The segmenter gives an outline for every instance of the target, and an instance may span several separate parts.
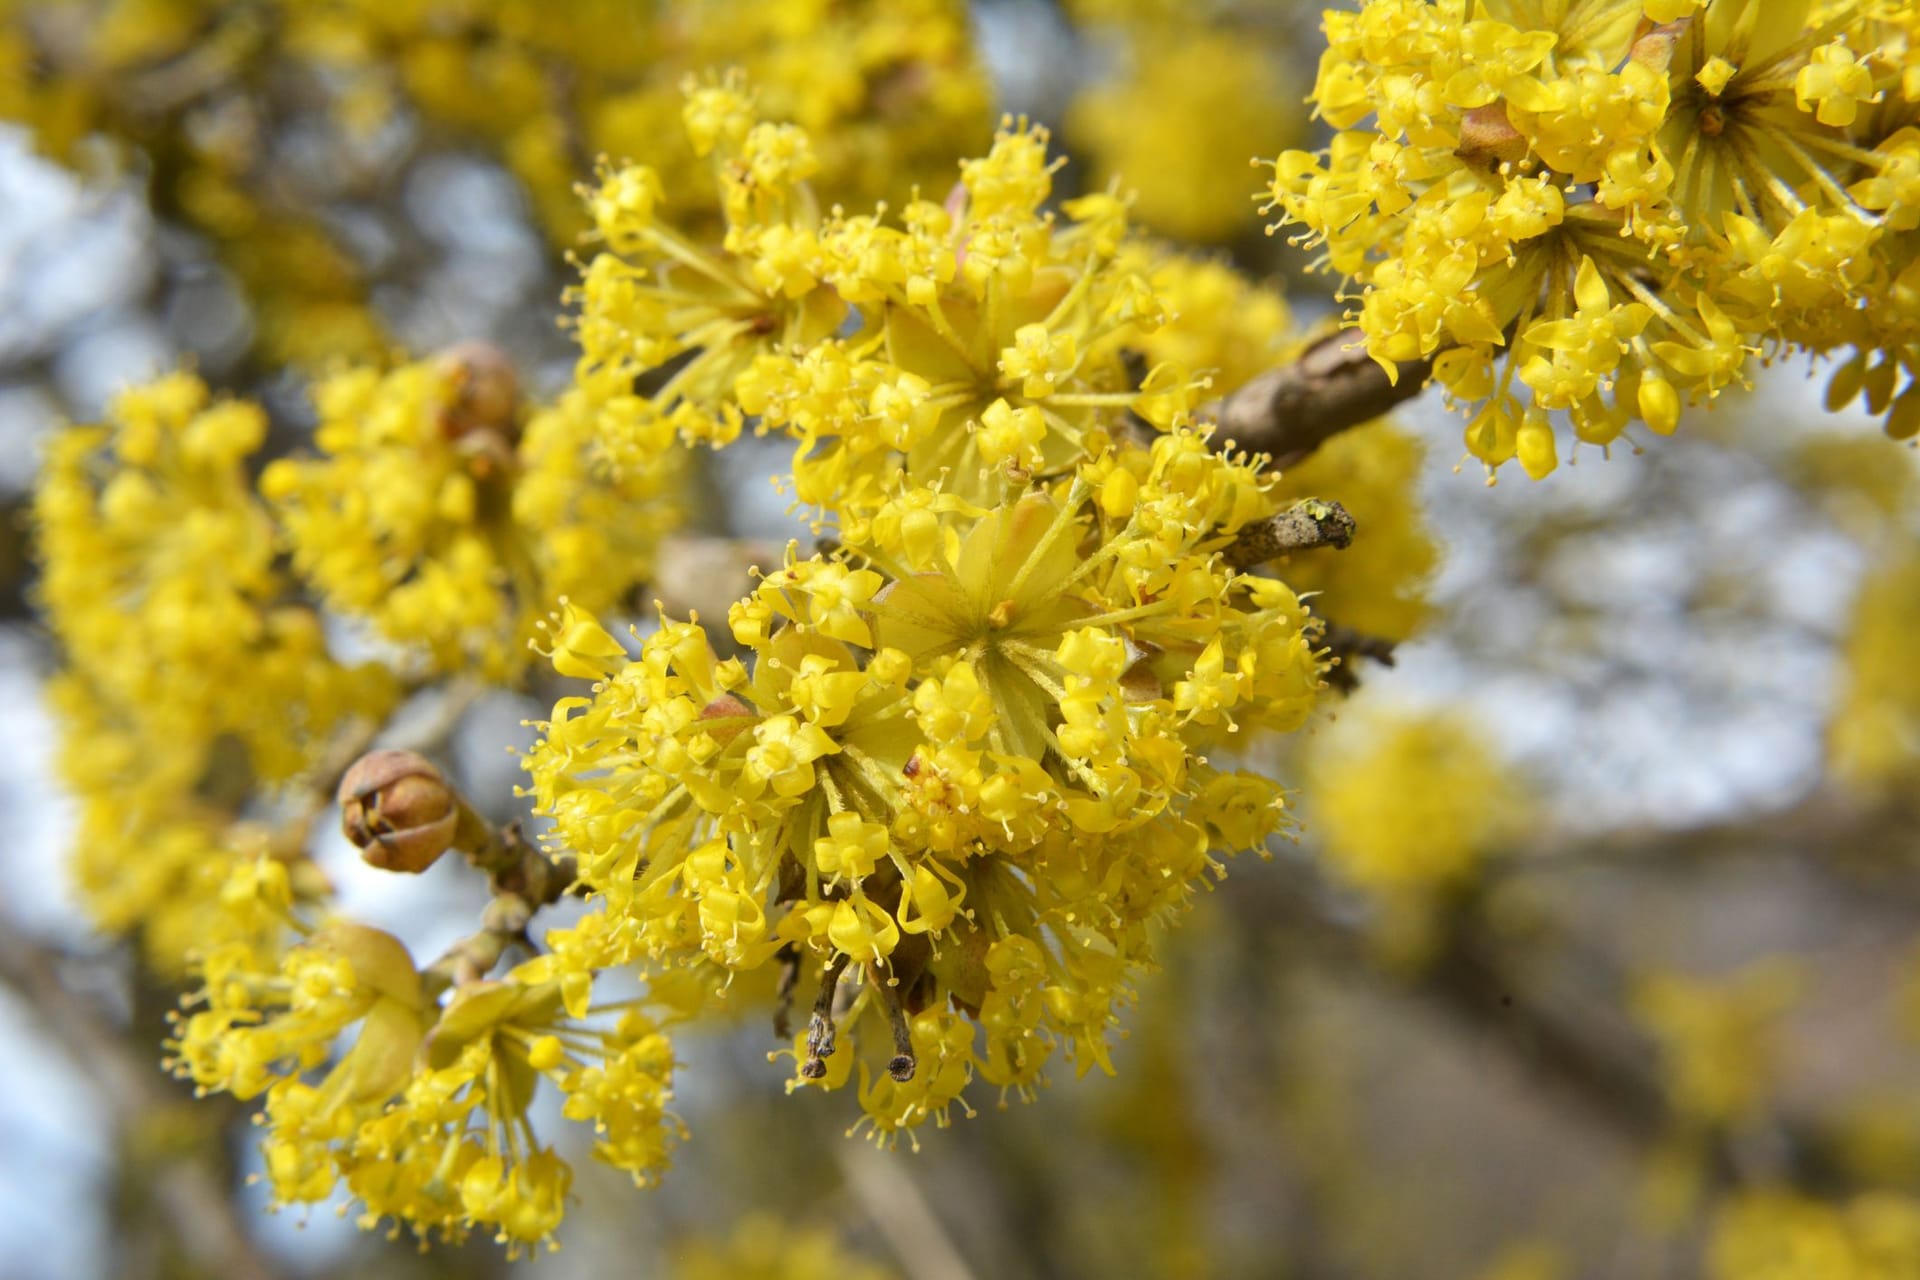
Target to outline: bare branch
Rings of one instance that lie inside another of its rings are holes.
[[[1486,916],[1486,904],[1473,895],[1453,906],[1434,952],[1418,975],[1388,974],[1376,966],[1362,923],[1333,907],[1310,875],[1265,869],[1246,877],[1230,900],[1254,928],[1271,929],[1280,922],[1313,945],[1314,956],[1339,968],[1380,980],[1401,981],[1458,1024],[1480,1032],[1547,1087],[1627,1142],[1650,1149],[1682,1129],[1657,1075],[1653,1046],[1646,1039],[1593,1014],[1596,1007],[1618,1007],[1627,979],[1599,952],[1578,950],[1576,967],[1588,975],[1586,996],[1576,1000],[1523,977],[1523,961]],[[1728,1135],[1712,1134],[1704,1149],[1707,1176],[1719,1186],[1780,1180],[1814,1193],[1829,1193],[1849,1183],[1825,1135],[1785,1117],[1776,1117],[1770,1128],[1772,1146],[1758,1163]]]
[[[1282,513],[1245,525],[1222,555],[1233,569],[1245,569],[1293,552],[1330,546],[1340,550],[1349,546],[1355,533],[1355,521],[1339,502],[1306,498]]]
[[[1261,375],[1210,408],[1224,437],[1243,450],[1272,455],[1275,466],[1283,468],[1303,460],[1334,435],[1371,420],[1421,393],[1431,373],[1431,359],[1400,364],[1396,382],[1365,352],[1363,333],[1350,327],[1309,345],[1294,362]]]
[[[1394,666],[1397,642],[1381,637],[1370,635],[1336,623],[1328,623],[1322,637],[1323,644],[1330,651],[1334,664],[1327,674],[1328,681],[1335,688],[1347,693],[1353,692],[1359,685],[1356,661],[1365,658],[1390,668]]]
[[[971,1280],[973,1274],[911,1173],[898,1158],[890,1159],[867,1144],[843,1141],[832,1145],[848,1188],[892,1248],[910,1280]]]
[[[157,1063],[132,1049],[104,1016],[60,981],[55,954],[24,940],[11,929],[0,929],[0,978],[63,1051],[74,1068],[87,1073],[114,1127],[123,1135],[133,1135],[153,1122],[153,1117],[185,1102],[164,1084]],[[159,1165],[143,1178],[185,1251],[205,1274],[244,1280],[272,1280],[281,1273],[256,1248],[242,1223],[231,1189],[207,1161],[205,1150],[190,1148],[153,1156]]]

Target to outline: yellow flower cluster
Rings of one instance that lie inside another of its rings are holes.
[[[613,607],[651,573],[654,547],[678,516],[671,498],[679,473],[679,452],[665,448],[613,478],[594,465],[596,430],[591,410],[577,391],[531,414],[518,405],[512,375],[492,348],[464,347],[385,372],[359,367],[336,374],[316,387],[318,459],[282,459],[269,466],[260,482],[286,531],[295,569],[316,587],[330,610],[371,620],[385,638],[425,654],[433,670],[511,680],[524,664],[533,623],[565,597],[593,609]]]
[[[1321,680],[1314,624],[1284,583],[1229,570],[1218,553],[1244,523],[1273,509],[1261,472],[1183,431],[1112,450],[989,511],[928,488],[905,489],[834,554],[790,559],[731,611],[732,636],[754,661],[718,660],[698,625],[663,621],[634,659],[589,617],[570,611],[553,639],[556,669],[597,680],[593,697],[563,699],[528,762],[538,802],[606,909],[551,940],[553,976],[633,963],[754,970],[779,958],[820,969],[824,1013],[849,968],[863,979],[842,1020],[880,1020],[893,1074],[876,1082],[861,1063],[861,1104],[882,1136],[945,1116],[972,1075],[1025,1092],[1060,1043],[1078,1071],[1108,1064],[1108,1035],[1131,972],[1152,962],[1155,931],[1219,865],[1209,851],[1258,849],[1284,822],[1281,791],[1269,780],[1207,763],[1255,729],[1294,730],[1308,716]],[[826,1023],[801,1051],[801,1078],[844,1084],[855,1060]]]
[[[267,437],[266,415],[248,402],[215,400],[197,377],[177,373],[118,396],[105,424],[56,433],[35,493],[40,606],[66,658],[49,691],[62,726],[59,773],[80,799],[74,858],[77,885],[97,927],[139,936],[154,966],[172,975],[201,947],[227,939],[267,946],[256,919],[228,911],[221,890],[233,867],[264,855],[288,862],[305,898],[325,889],[304,852],[305,829],[331,780],[312,776],[344,738],[365,739],[424,672],[335,659],[322,611],[372,619],[387,637],[422,650],[435,673],[466,673],[509,682],[525,665],[532,622],[564,597],[610,608],[651,571],[653,546],[677,512],[664,495],[679,473],[672,451],[614,481],[593,470],[594,423],[577,392],[521,422],[511,376],[490,349],[467,349],[391,372],[345,371],[320,389],[322,460],[268,464],[257,494],[250,472]]]
[[[309,657],[322,649],[316,615],[289,600],[290,584],[274,565],[275,539],[271,516],[253,494],[245,464],[265,440],[267,418],[256,406],[212,399],[203,383],[190,374],[177,374],[123,393],[111,404],[108,424],[55,435],[35,498],[42,566],[38,597],[48,622],[69,649],[73,676],[86,680],[101,703],[138,712],[204,742],[229,733],[241,737],[256,768],[269,777],[284,777],[300,765],[303,735],[324,728],[358,690],[340,688],[309,724],[296,716],[263,721],[257,714],[257,698],[302,705]],[[247,682],[225,678],[236,665],[254,678]]]
[[[500,352],[475,344],[395,367],[341,369],[316,386],[313,452],[262,463],[266,417],[179,375],[125,395],[104,425],[58,435],[37,499],[47,614],[69,658],[54,695],[68,726],[61,768],[85,797],[78,867],[103,926],[141,932],[158,959],[197,982],[169,1042],[170,1066],[201,1088],[261,1103],[266,1178],[277,1206],[350,1195],[375,1222],[455,1240],[480,1230],[517,1251],[551,1242],[573,1173],[533,1123],[544,1076],[566,1117],[593,1125],[599,1158],[648,1183],[675,1142],[668,1025],[726,1007],[729,988],[811,999],[791,1086],[849,1087],[882,1142],[966,1110],[971,1083],[1029,1095],[1052,1065],[1111,1071],[1110,1039],[1165,930],[1237,852],[1260,851],[1292,822],[1280,785],[1235,763],[1257,736],[1300,729],[1323,691],[1325,623],[1260,562],[1314,473],[1282,479],[1193,420],[1213,377],[1238,386],[1294,344],[1285,303],[1230,271],[1139,237],[1119,196],[1054,200],[1046,131],[1010,121],[944,197],[852,214],[814,194],[842,165],[890,163],[880,141],[846,119],[891,112],[862,77],[842,85],[830,143],[759,114],[789,91],[712,74],[687,83],[679,127],[716,179],[703,200],[663,143],[661,166],[608,166],[585,196],[600,250],[582,267],[575,383],[547,408],[529,408]],[[676,506],[684,439],[726,448],[749,426],[793,438],[792,491],[830,538],[765,573],[725,619],[730,641],[665,617],[630,652],[595,617],[630,612]],[[365,747],[401,698],[437,684],[515,685],[532,640],[591,691],[559,700],[526,764],[553,861],[478,816],[423,757]],[[341,772],[342,827],[375,867],[419,871],[456,846],[494,894],[480,931],[423,967],[394,936],[325,914],[330,889],[306,855],[313,821]],[[1325,458],[1317,479],[1354,490],[1388,535],[1351,573],[1298,566],[1349,621],[1398,636],[1413,624],[1432,550],[1409,510],[1415,451],[1380,425]],[[897,40],[934,41],[953,8],[932,2],[870,14],[863,5],[792,8],[796,29],[839,31],[900,73],[907,104],[944,92]],[[288,21],[308,56],[351,61],[374,32],[403,49],[446,33],[421,4],[313,7]],[[615,77],[620,45],[579,50],[597,2],[524,39]],[[597,908],[534,942],[531,916],[576,886]],[[686,19],[689,32],[730,15],[743,41],[775,11],[743,0]],[[384,661],[347,667],[326,640],[361,625]],[[514,47],[475,76],[512,101]],[[431,99],[433,61],[401,59],[414,100]],[[522,11],[472,5],[474,24]]]
[[[1166,364],[1179,369],[1208,370],[1215,395],[1228,395],[1258,375],[1290,360],[1302,344],[1286,299],[1276,288],[1255,284],[1223,259],[1186,254],[1157,241],[1130,241],[1125,250],[1135,270],[1146,275],[1161,306],[1176,322],[1130,335],[1130,343],[1151,365]]]
[[[696,149],[713,154],[728,226],[719,250],[702,248],[660,218],[664,186],[655,170],[638,166],[608,173],[591,200],[607,250],[588,264],[580,294],[581,381],[611,418],[613,455],[643,457],[653,450],[662,420],[686,438],[726,445],[750,416],[795,438],[794,488],[801,503],[857,522],[889,500],[900,471],[942,481],[948,495],[976,503],[994,502],[1030,475],[1061,475],[1078,458],[1104,452],[1129,410],[1162,429],[1184,418],[1206,385],[1175,365],[1135,372],[1128,351],[1170,318],[1151,284],[1154,257],[1128,240],[1126,205],[1104,194],[1066,202],[1064,220],[1041,210],[1052,190],[1046,131],[1021,124],[1001,130],[988,155],[961,165],[961,185],[944,204],[912,199],[898,217],[821,211],[805,180],[819,167],[809,135],[793,126],[758,121],[744,84],[731,78],[692,90],[684,116]],[[634,382],[671,360],[649,393],[635,394]]]
[[[1844,676],[1838,705],[1828,729],[1830,761],[1837,774],[1863,787],[1899,788],[1913,777],[1920,762],[1920,673],[1912,659],[1911,639],[1920,603],[1920,557],[1909,549],[1876,569],[1866,580],[1856,601],[1844,651]]]
[[[76,878],[97,924],[113,932],[143,929],[152,959],[165,971],[177,968],[192,943],[223,934],[219,892],[229,866],[262,845],[262,832],[228,825],[250,785],[282,783],[307,768],[337,727],[357,717],[380,717],[398,692],[390,673],[376,666],[343,667],[330,656],[320,618],[275,561],[276,533],[268,510],[253,494],[246,466],[266,438],[266,417],[252,404],[214,400],[198,378],[178,373],[119,395],[102,426],[70,429],[53,436],[34,499],[41,608],[67,659],[50,692],[64,726],[59,771],[80,799]]]
[[[275,359],[310,365],[330,356],[373,356],[384,341],[379,323],[366,306],[364,281],[350,254],[281,185],[262,179],[271,154],[265,95],[241,91],[243,81],[261,82],[281,52],[274,39],[283,28],[255,6],[211,0],[99,0],[54,4],[18,1],[0,8],[0,120],[26,125],[45,154],[97,171],[102,153],[83,145],[98,139],[147,154],[141,180],[151,181],[156,203],[203,231],[254,304],[259,345]]]
[[[675,1252],[672,1280],[891,1280],[895,1271],[849,1252],[831,1231],[819,1228],[792,1228],[769,1214],[756,1214],[743,1219],[724,1241],[695,1240]]]
[[[1761,1190],[1741,1193],[1717,1211],[1707,1249],[1707,1273],[1711,1280],[1901,1280],[1920,1275],[1920,1205],[1912,1197],[1885,1191],[1861,1195],[1841,1204],[1827,1204],[1783,1191]]]
[[[261,339],[273,358],[319,367],[328,356],[377,357],[384,341],[351,255],[296,197],[275,149],[295,104],[256,86],[297,83],[321,90],[349,151],[401,121],[417,126],[425,144],[481,145],[518,176],[557,247],[571,246],[583,224],[571,190],[599,154],[649,157],[676,175],[677,190],[691,196],[698,187],[677,181],[694,157],[672,146],[682,78],[707,66],[743,66],[763,85],[770,108],[821,132],[824,186],[838,196],[869,199],[936,174],[955,148],[984,137],[989,88],[973,54],[962,0],[704,0],[699,4],[648,7],[625,0],[578,0],[558,7],[533,0],[277,1],[265,5],[222,0],[91,0],[21,3],[0,9],[0,119],[28,124],[46,153],[67,160],[84,140],[102,136],[149,154],[157,201],[206,233],[259,309]],[[677,213],[712,214],[691,203]]]
[[[1535,478],[1553,469],[1558,454],[1550,415],[1564,410],[1579,441],[1605,446],[1636,421],[1661,435],[1673,431],[1683,407],[1745,380],[1752,358],[1792,347],[1841,357],[1829,396],[1836,406],[1862,395],[1896,437],[1920,430],[1920,387],[1912,381],[1920,217],[1920,47],[1913,9],[1858,0],[1581,0],[1543,5],[1442,0],[1367,0],[1357,13],[1332,12],[1313,100],[1337,132],[1325,152],[1286,151],[1277,159],[1268,202],[1321,250],[1323,265],[1364,285],[1356,315],[1370,353],[1387,368],[1432,356],[1435,376],[1471,412],[1466,446],[1491,469],[1515,458]]]
[[[567,1162],[535,1135],[530,1113],[542,1077],[561,1092],[565,1118],[592,1124],[596,1156],[646,1186],[663,1170],[680,1127],[668,1112],[673,1055],[659,1016],[635,998],[566,1012],[556,985],[524,982],[517,975],[460,985],[438,1004],[444,977],[418,971],[402,943],[385,932],[340,921],[309,929],[287,911],[292,900],[280,866],[240,867],[230,898],[250,897],[304,934],[276,963],[263,963],[261,951],[238,945],[208,947],[197,964],[204,983],[177,1019],[170,1066],[199,1089],[264,1101],[264,1164],[274,1206],[326,1201],[341,1183],[364,1208],[363,1227],[389,1217],[419,1233],[457,1240],[479,1227],[515,1253],[550,1240],[563,1215],[572,1174]]]
[[[1420,896],[1470,878],[1483,859],[1516,831],[1522,801],[1510,769],[1473,727],[1446,715],[1360,712],[1348,715],[1316,745],[1309,788],[1318,843],[1337,877],[1371,893]]]
[[[1674,974],[1656,974],[1642,980],[1634,993],[1634,1011],[1661,1044],[1669,1094],[1674,1106],[1686,1118],[1702,1125],[1727,1125],[1749,1120],[1767,1100],[1777,1023],[1794,1003],[1801,987],[1799,972],[1784,962],[1759,964],[1717,981]]]
[[[378,663],[346,667],[330,654],[321,610],[371,617],[390,638],[422,646],[435,669],[508,682],[525,659],[521,620],[570,592],[610,606],[650,567],[651,545],[673,510],[659,495],[676,473],[671,455],[611,482],[590,469],[595,425],[578,392],[527,416],[499,353],[470,346],[387,373],[352,369],[319,389],[321,459],[269,463],[256,489],[250,473],[267,439],[267,418],[255,405],[214,399],[198,378],[180,373],[120,395],[103,424],[55,434],[35,498],[42,609],[67,658],[51,694],[62,721],[61,772],[82,800],[74,863],[83,897],[102,929],[138,933],[155,967],[201,981],[173,1045],[175,1067],[202,1087],[265,1100],[265,1165],[276,1203],[323,1201],[343,1182],[373,1222],[385,1217],[452,1238],[479,1226],[517,1249],[549,1238],[562,1213],[571,1171],[534,1133],[528,1111],[540,1075],[562,1091],[566,1116],[593,1124],[599,1156],[646,1183],[662,1168],[677,1125],[665,1113],[673,1054],[659,1028],[672,1009],[631,999],[601,1002],[511,973],[486,980],[506,942],[449,968],[418,972],[397,939],[344,921],[309,928],[292,906],[323,904],[330,888],[308,857],[308,838],[343,745],[356,753],[414,680]]]
[[[1229,243],[1249,235],[1256,224],[1244,201],[1244,174],[1248,156],[1271,153],[1300,139],[1307,119],[1299,107],[1300,89],[1285,67],[1282,44],[1293,32],[1250,4],[1197,21],[1187,6],[1072,4],[1096,49],[1114,64],[1108,75],[1074,98],[1063,123],[1074,147],[1093,162],[1088,186],[1137,185],[1133,209],[1140,222],[1161,233],[1199,243]]]
[[[721,0],[653,9],[618,0],[589,0],[558,7],[521,0],[423,0],[401,5],[349,0],[326,6],[285,3],[288,46],[347,79],[340,104],[350,117],[371,125],[408,104],[433,125],[492,144],[523,181],[559,244],[571,244],[583,224],[570,188],[592,156],[647,157],[668,171],[683,197],[698,189],[679,180],[695,165],[695,156],[675,144],[681,80],[708,67],[740,67],[762,85],[770,110],[816,131],[824,140],[821,182],[838,197],[869,199],[937,172],[942,157],[980,137],[988,87],[970,46],[965,5],[957,0]],[[698,203],[677,206],[680,216],[704,212]]]

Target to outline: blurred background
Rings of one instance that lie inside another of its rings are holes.
[[[1405,499],[1440,550],[1419,627],[1357,671],[1353,695],[1268,765],[1300,790],[1301,838],[1208,894],[1145,986],[1113,1078],[1059,1079],[1034,1105],[1011,1101],[891,1154],[843,1137],[841,1098],[784,1095],[759,1020],[681,1038],[676,1107],[694,1134],[654,1193],[583,1161],[561,1252],[514,1265],[525,1275],[1407,1278],[1920,1275],[1920,687],[1916,456],[1865,421],[1825,413],[1805,369],[1788,365],[1646,451],[1585,452],[1538,485],[1458,466],[1460,424],[1429,396],[1395,415],[1425,450]],[[708,61],[748,66],[772,101],[815,46],[886,36],[886,6],[590,3],[553,13],[504,1],[280,4],[0,2],[0,709],[0,813],[0,1278],[482,1276],[510,1268],[486,1243],[419,1254],[332,1214],[266,1216],[245,1115],[224,1100],[196,1103],[157,1067],[169,992],[126,946],[91,934],[67,880],[72,818],[52,771],[57,734],[40,687],[59,657],[33,618],[26,501],[46,432],[97,418],[116,389],[182,363],[270,407],[278,452],[297,449],[312,421],[301,388],[327,362],[485,337],[511,352],[534,392],[563,387],[572,361],[557,318],[579,224],[571,190],[599,153],[639,156],[679,107],[674,85]],[[840,174],[849,202],[945,186],[1003,109],[1057,125],[1063,195],[1121,180],[1142,223],[1280,286],[1303,323],[1332,311],[1331,287],[1261,232],[1249,158],[1307,144],[1318,6],[1287,1],[994,3],[952,9],[959,40],[937,69],[901,57],[847,98],[848,132],[900,94],[903,122],[860,143]],[[398,929],[425,955],[464,933],[482,896],[451,867],[396,885],[336,837],[317,855],[351,916]],[[552,696],[488,694],[459,718],[446,747],[467,791],[509,814],[520,748]],[[781,541],[795,529],[765,482],[786,457],[773,443],[706,459],[695,520],[706,537]],[[1832,1270],[1744,1269],[1809,1248]]]

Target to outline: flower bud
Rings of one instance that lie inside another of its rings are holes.
[[[344,832],[370,866],[412,874],[425,871],[453,844],[459,821],[459,800],[436,767],[415,752],[378,749],[359,758],[342,779],[338,793]]]
[[[518,376],[507,354],[493,344],[478,340],[461,342],[443,349],[435,359],[447,399],[441,411],[441,429],[449,439],[460,440],[487,432],[510,445],[518,438]]]

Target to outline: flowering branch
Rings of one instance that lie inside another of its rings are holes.
[[[1224,437],[1242,449],[1271,455],[1275,466],[1285,468],[1305,459],[1330,437],[1373,419],[1421,393],[1431,371],[1431,359],[1402,363],[1395,380],[1365,350],[1365,335],[1349,327],[1310,344],[1295,361],[1262,374],[1211,407]]]

